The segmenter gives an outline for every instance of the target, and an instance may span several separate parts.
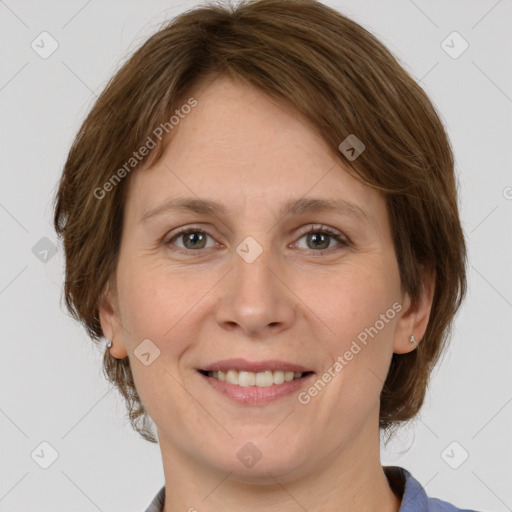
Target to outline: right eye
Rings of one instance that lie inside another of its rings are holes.
[[[213,246],[207,247],[205,245],[208,237],[210,237],[206,232],[201,229],[192,227],[188,227],[180,230],[165,242],[172,250],[176,250],[172,246],[176,245],[174,242],[176,240],[180,241],[184,244],[184,248],[177,245],[182,251],[189,252],[196,252],[201,249],[210,248]]]

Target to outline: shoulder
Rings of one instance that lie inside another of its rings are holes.
[[[478,512],[471,509],[461,509],[448,502],[435,498],[427,498],[428,502],[428,509],[427,507],[428,512]]]
[[[402,501],[399,512],[478,512],[471,509],[461,509],[450,503],[437,498],[428,497],[422,485],[413,477],[411,473],[403,468],[395,466],[384,467],[385,473],[393,490],[402,496]]]

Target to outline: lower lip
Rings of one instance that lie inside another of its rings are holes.
[[[307,383],[316,374],[312,373],[304,377],[280,384],[265,387],[253,386],[246,387],[235,385],[210,377],[198,372],[199,376],[206,380],[214,389],[235,402],[248,405],[263,405],[269,403],[296,392]]]

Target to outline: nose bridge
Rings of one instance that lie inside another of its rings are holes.
[[[236,324],[245,332],[254,334],[264,330],[270,326],[274,329],[285,328],[293,319],[294,310],[293,299],[279,277],[281,258],[274,251],[271,243],[272,235],[262,230],[257,234],[246,236],[235,248],[233,255],[233,270],[222,289],[217,308],[217,321],[225,326]]]
[[[273,295],[271,292],[275,284],[272,282],[276,279],[270,268],[277,266],[277,260],[270,243],[270,236],[267,236],[264,242],[262,235],[256,235],[262,243],[260,244],[254,236],[249,235],[243,240],[238,245],[235,249],[236,256],[233,257],[235,286],[242,291],[242,287],[248,287],[253,290],[253,296],[262,292],[269,300]],[[245,293],[240,299],[245,298]]]

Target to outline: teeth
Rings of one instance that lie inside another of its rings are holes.
[[[268,370],[256,373],[243,371],[231,370],[223,371],[208,372],[208,376],[219,380],[225,382],[245,387],[251,386],[266,387],[292,381],[292,380],[300,378],[303,374],[300,372],[284,371],[272,371]]]

